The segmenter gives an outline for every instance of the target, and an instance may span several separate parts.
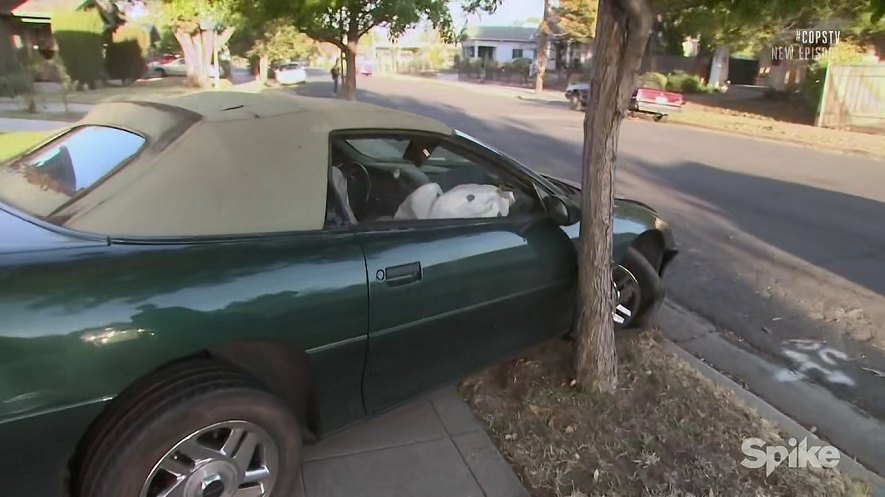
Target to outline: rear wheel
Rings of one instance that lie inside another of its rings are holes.
[[[296,482],[303,448],[299,424],[286,406],[248,377],[214,362],[201,360],[178,364],[157,375],[150,384],[137,395],[123,400],[120,412],[109,416],[88,443],[75,485],[78,497],[271,497],[292,495]]]

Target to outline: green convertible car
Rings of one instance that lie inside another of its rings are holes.
[[[579,189],[573,184],[541,175],[437,121],[373,105],[268,93],[208,92],[161,100],[106,103],[38,147],[0,166],[0,493],[4,497],[288,497],[296,483],[303,444],[569,329],[575,316]],[[663,296],[660,274],[676,253],[669,227],[649,206],[620,198],[616,203],[613,264],[614,316],[619,327],[638,326],[653,313]]]

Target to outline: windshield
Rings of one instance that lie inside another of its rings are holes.
[[[74,129],[33,152],[0,166],[0,200],[28,213],[41,217],[46,217],[73,198],[81,191],[93,185],[140,150],[145,141],[143,137],[120,129],[101,126],[87,126]]]

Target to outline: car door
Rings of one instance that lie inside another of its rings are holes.
[[[480,181],[481,169],[510,187],[520,185],[521,212],[511,212],[507,217],[364,221],[357,226],[357,236],[365,253],[369,284],[369,344],[364,384],[364,396],[368,412],[375,412],[522,349],[556,333],[566,332],[572,321],[576,264],[574,247],[562,230],[545,215],[531,186],[507,175],[503,159],[443,137],[421,170],[448,190],[467,181]],[[394,144],[360,142],[364,155],[399,149]],[[455,174],[445,168],[453,163],[459,166]],[[461,165],[478,173],[461,172]],[[434,157],[442,159],[434,165]]]

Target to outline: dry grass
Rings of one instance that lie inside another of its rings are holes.
[[[561,340],[550,341],[529,351],[522,357],[487,369],[463,381],[459,389],[489,427],[490,434],[535,497],[586,496],[696,496],[700,497],[729,496],[773,497],[778,496],[868,496],[865,484],[848,479],[834,470],[791,469],[781,466],[767,479],[764,471],[740,467],[742,441],[750,436],[783,443],[783,436],[770,424],[736,401],[730,391],[720,389],[663,349],[648,335],[620,344],[620,390],[615,396],[581,392],[571,385],[572,344]]]
[[[789,142],[821,149],[863,154],[878,157],[885,157],[885,140],[882,135],[816,127],[806,123],[796,110],[790,111],[785,109],[775,112],[768,109],[754,109],[753,105],[761,106],[772,105],[780,109],[784,102],[773,102],[757,98],[755,102],[750,102],[740,109],[725,108],[698,102],[687,102],[680,113],[671,114],[667,117],[670,122],[738,133],[749,136]]]

